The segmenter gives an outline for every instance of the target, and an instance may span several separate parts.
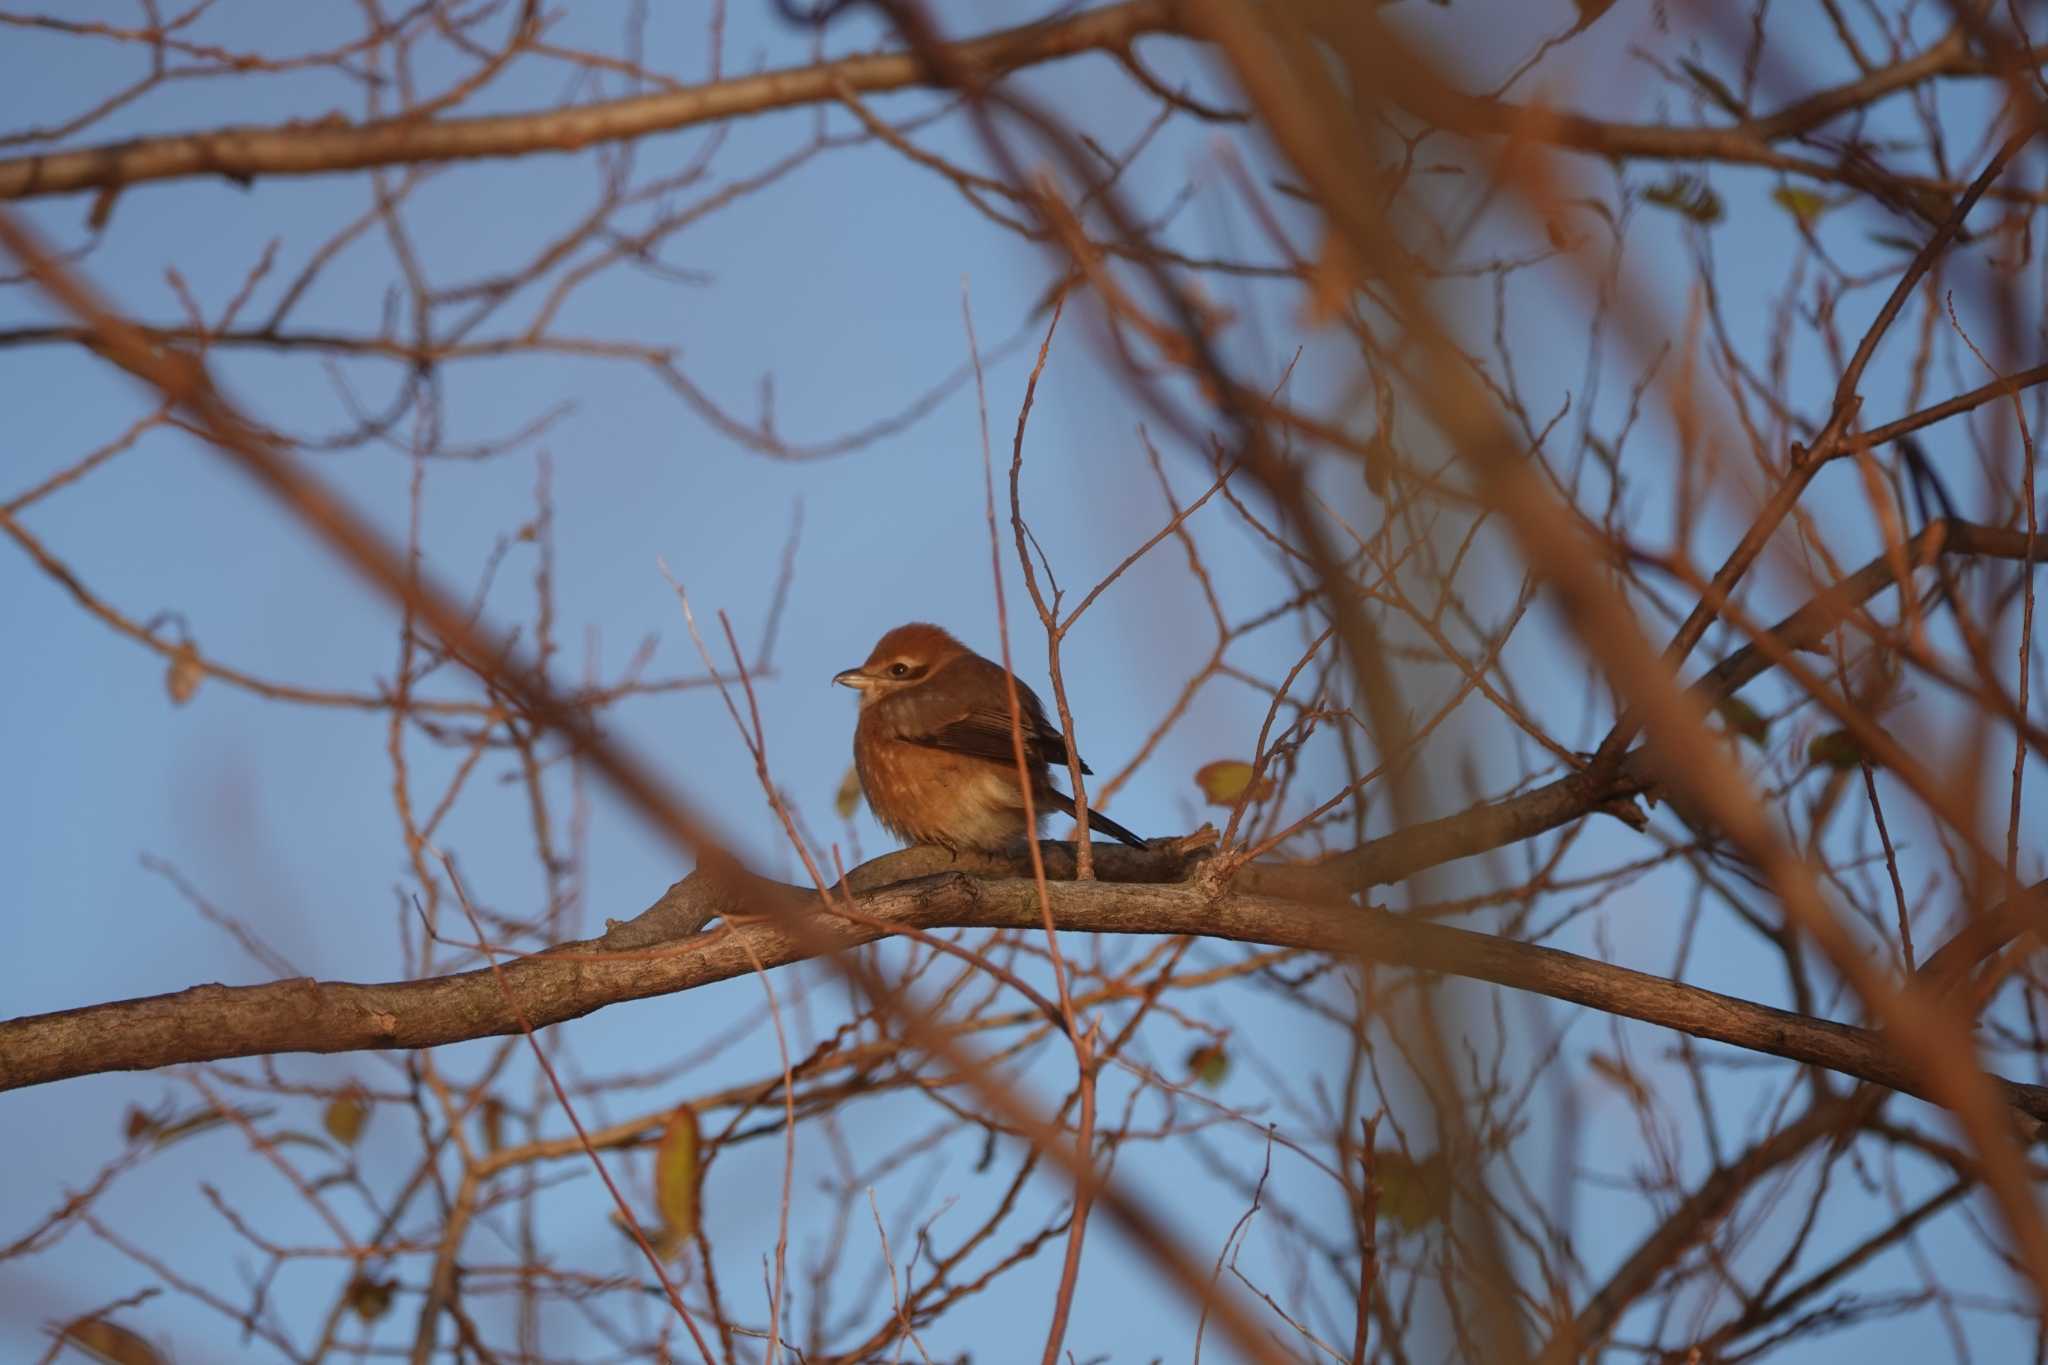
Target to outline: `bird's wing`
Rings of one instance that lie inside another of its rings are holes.
[[[889,728],[896,738],[928,747],[1004,763],[1014,762],[1011,716],[1001,667],[972,654],[951,661],[918,686],[880,704],[890,709]],[[1027,756],[1032,762],[1063,766],[1066,762],[1065,739],[1049,721],[1038,697],[1020,681],[1021,727]],[[1084,762],[1080,771],[1090,773]]]

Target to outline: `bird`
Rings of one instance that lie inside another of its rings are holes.
[[[951,850],[999,851],[1034,830],[1026,818],[1014,742],[1007,673],[1001,665],[977,654],[940,626],[915,621],[885,632],[862,665],[839,672],[832,681],[860,692],[860,709],[854,737],[855,766],[868,804],[885,828],[912,844],[932,844]],[[1048,719],[1038,696],[1020,681],[1016,683],[1022,738],[1036,820],[1058,809],[1072,810],[1072,799],[1053,784],[1048,766],[1067,762],[1066,737]],[[1146,841],[1093,808],[1087,815],[1092,828],[1139,849]]]

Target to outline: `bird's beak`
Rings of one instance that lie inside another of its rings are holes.
[[[832,683],[839,685],[843,685],[856,690],[866,690],[875,680],[860,667],[844,670],[833,676]]]

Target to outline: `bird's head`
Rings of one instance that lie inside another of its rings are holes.
[[[943,664],[969,651],[941,627],[924,623],[910,623],[888,631],[876,644],[864,664],[836,674],[832,682],[858,690],[864,707],[922,681]]]

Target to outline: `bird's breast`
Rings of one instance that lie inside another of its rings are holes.
[[[937,844],[950,847],[999,848],[1026,833],[1020,789],[1015,768],[886,736],[865,725],[856,730],[855,764],[870,807],[885,826],[911,842]]]

